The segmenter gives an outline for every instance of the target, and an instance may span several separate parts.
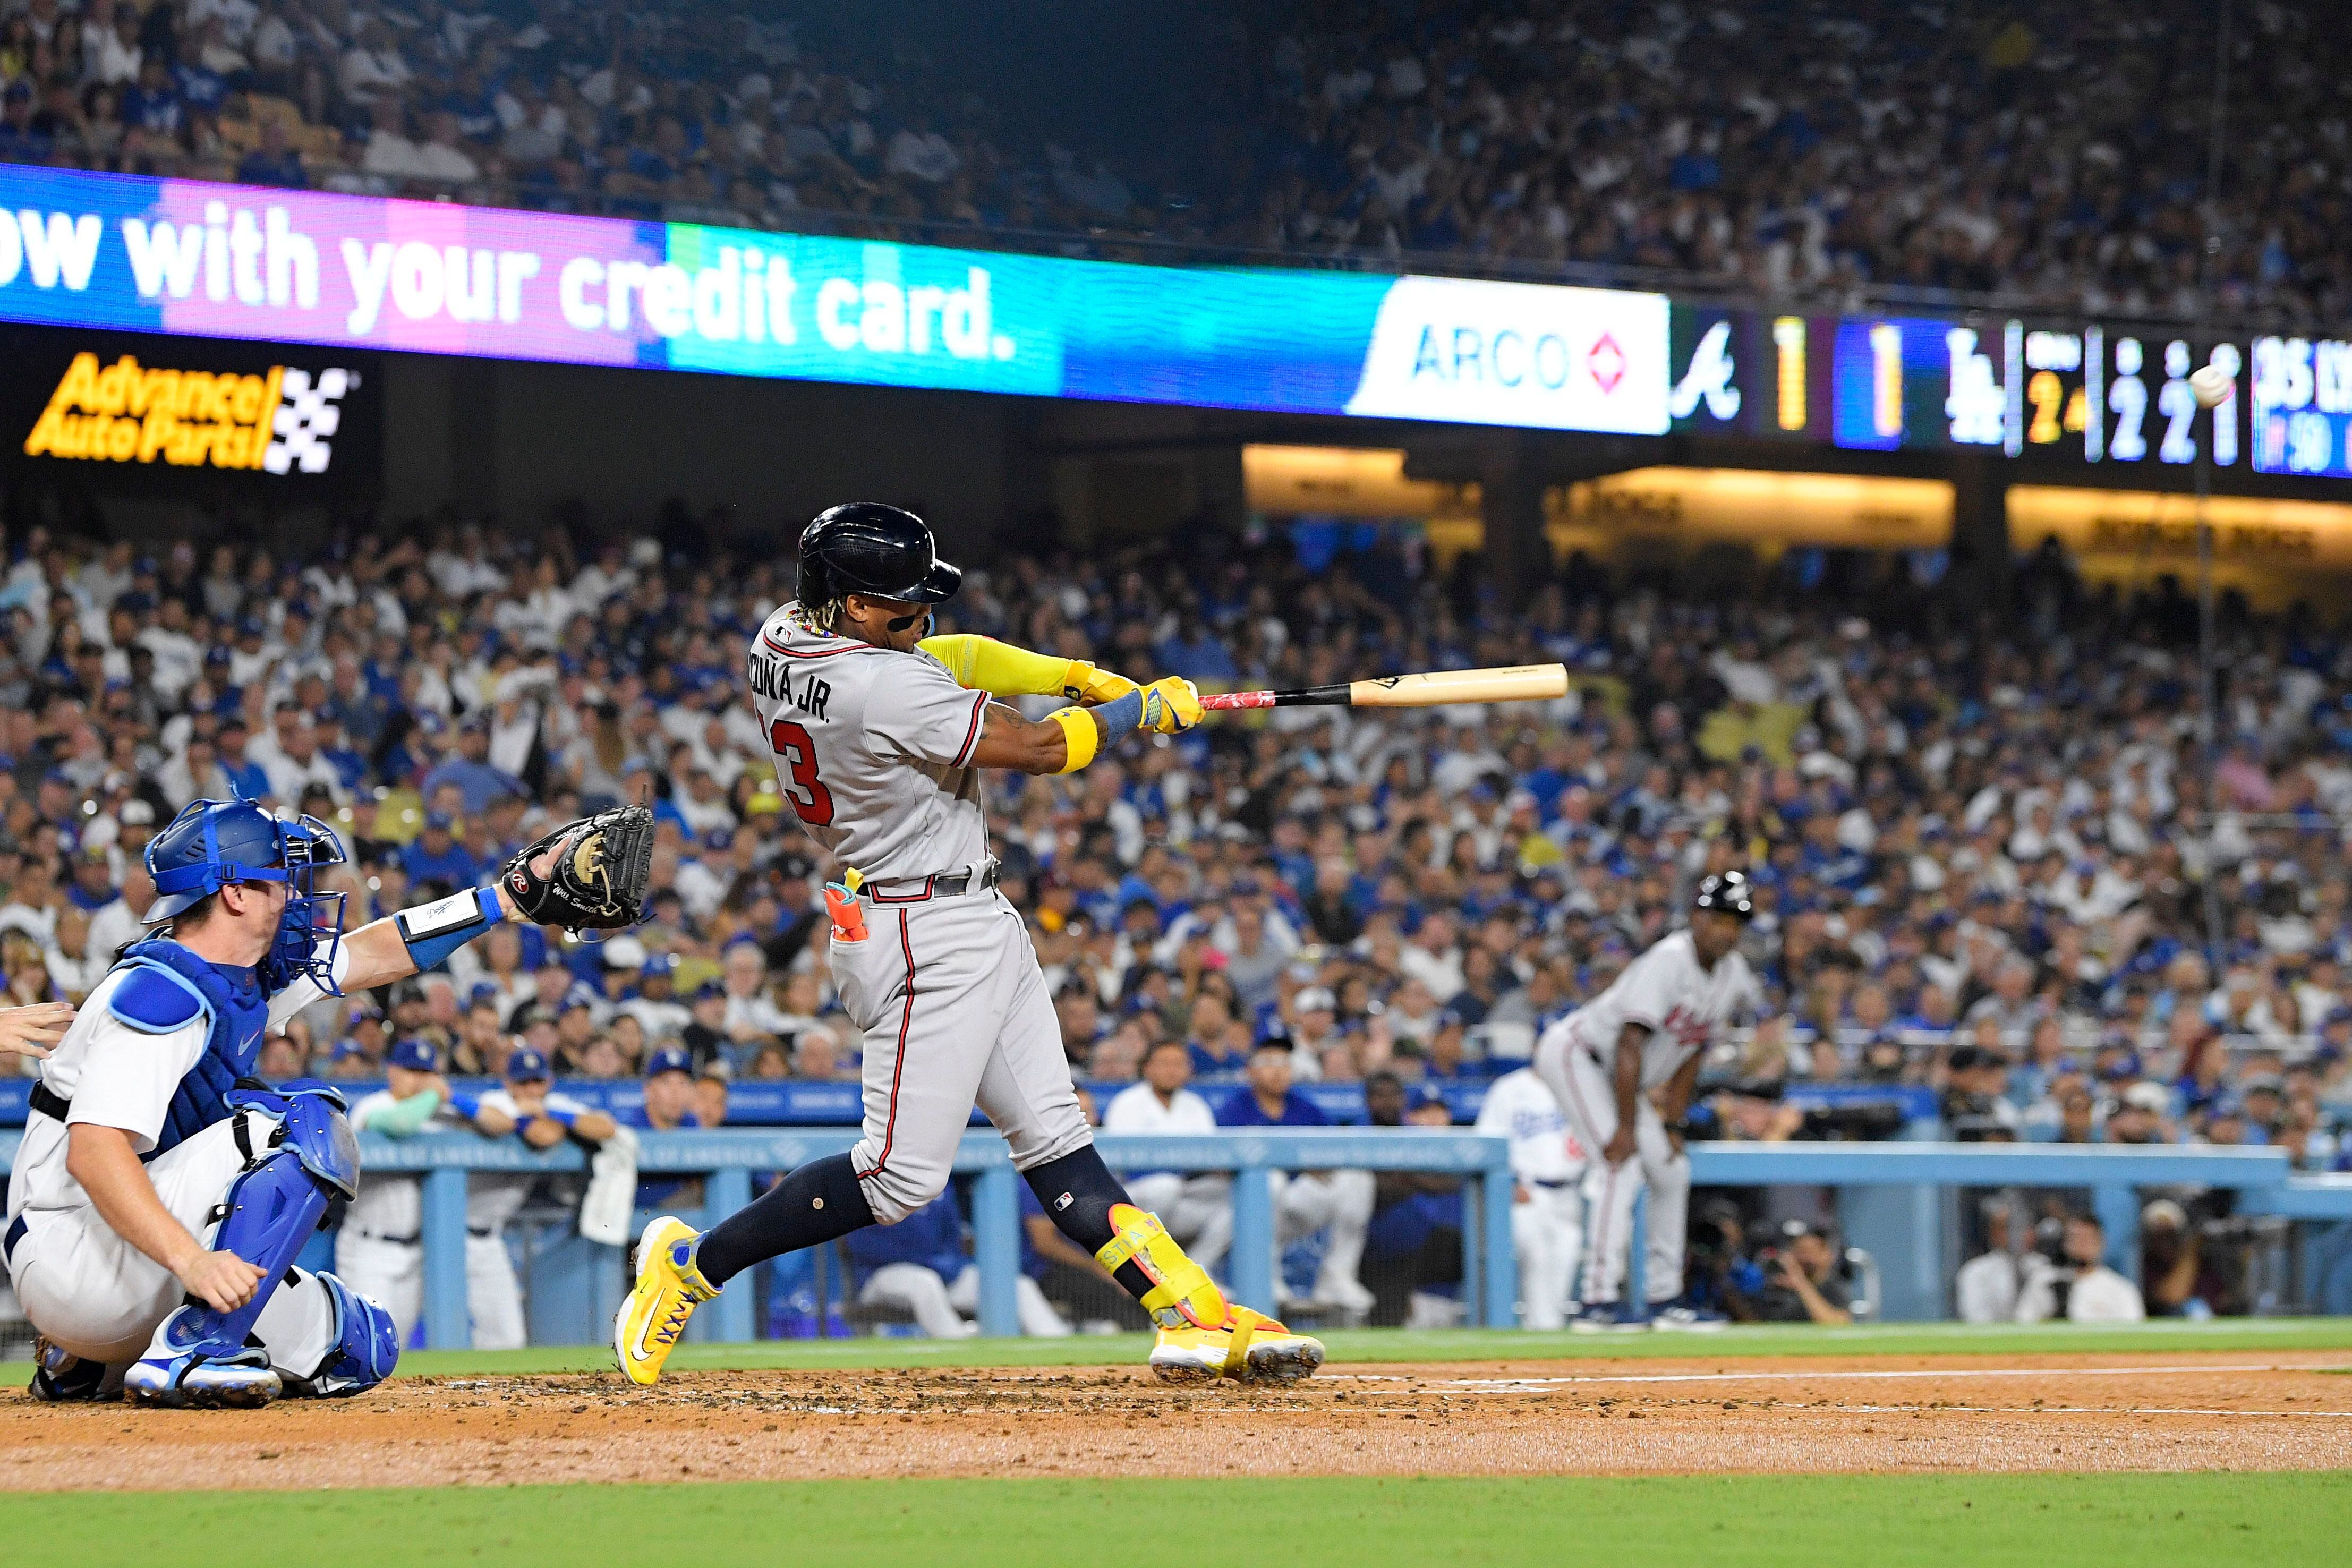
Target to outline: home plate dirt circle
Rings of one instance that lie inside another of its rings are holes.
[[[19,1392],[0,1396],[0,1485],[14,1489],[195,1489],[928,1476],[1591,1474],[2341,1468],[2352,1460],[2352,1355],[2252,1352],[2167,1355],[1785,1358],[1335,1364],[1309,1383],[1280,1387],[1163,1388],[1139,1368],[685,1373],[647,1392],[604,1374],[402,1378],[350,1402],[283,1402],[264,1411],[195,1413],[39,1405]]]

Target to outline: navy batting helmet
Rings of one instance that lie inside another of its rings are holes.
[[[1713,910],[1730,914],[1744,921],[1751,918],[1754,912],[1751,884],[1742,872],[1735,870],[1704,878],[1694,893],[1691,906],[1696,910]]]
[[[952,597],[961,586],[961,569],[939,558],[931,531],[920,518],[908,510],[883,503],[860,501],[834,507],[819,514],[801,534],[797,598],[803,605],[822,605],[855,593],[903,603],[936,604]]]

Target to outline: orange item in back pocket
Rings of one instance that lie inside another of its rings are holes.
[[[823,889],[832,923],[832,939],[841,942],[861,942],[867,938],[868,932],[865,922],[862,905],[856,895],[842,884],[826,882]]]

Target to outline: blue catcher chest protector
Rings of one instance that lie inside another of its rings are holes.
[[[201,1016],[208,1029],[205,1051],[177,1086],[149,1160],[165,1152],[229,1114],[226,1098],[240,1080],[249,1077],[259,1055],[269,1007],[255,970],[211,963],[169,938],[152,938],[125,948],[121,966],[126,973],[107,999],[108,1012],[117,1020],[145,1034],[170,1034]]]
[[[284,881],[289,895],[271,947],[256,965],[246,967],[210,963],[167,936],[153,937],[126,948],[120,967],[127,971],[108,997],[109,1011],[119,1022],[145,1034],[173,1033],[202,1015],[208,1033],[205,1051],[175,1090],[151,1160],[226,1116],[226,1096],[256,1065],[266,1028],[269,996],[305,976],[337,994],[332,968],[341,933],[343,894],[319,895],[314,881],[317,868],[342,861],[340,845],[327,826],[312,818],[283,822],[250,801],[192,801],[148,846],[143,858],[158,891],[144,918],[153,927],[184,914],[226,886]]]

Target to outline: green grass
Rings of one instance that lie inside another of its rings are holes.
[[[478,1558],[503,1563],[718,1565],[948,1563],[959,1568],[1182,1564],[1182,1568],[1444,1563],[1786,1564],[1795,1568],[2019,1564],[2021,1568],[2310,1563],[2338,1560],[2352,1522],[2352,1479],[2344,1473],[2107,1476],[1723,1477],[1635,1479],[869,1481],[79,1496],[0,1495],[0,1537],[37,1544],[40,1560],[88,1563],[240,1561],[270,1549],[346,1568]]]
[[[1335,1331],[1324,1335],[1333,1363],[1484,1361],[1572,1358],[1909,1355],[1998,1355],[2352,1350],[2352,1319],[2231,1319],[2196,1323],[2176,1321],[2116,1326],[1887,1324],[1827,1330],[1808,1325],[1740,1325],[1706,1335],[1654,1333],[1580,1335],[1486,1330],[1415,1331],[1377,1330]],[[945,1341],[879,1338],[683,1345],[670,1357],[669,1367],[684,1370],[811,1369],[923,1366],[1079,1366],[1140,1363],[1150,1343],[1146,1336]],[[418,1352],[403,1355],[399,1371],[413,1376],[609,1371],[612,1352],[602,1346],[535,1348],[504,1352]],[[30,1363],[0,1363],[0,1385],[21,1384],[31,1376]]]

